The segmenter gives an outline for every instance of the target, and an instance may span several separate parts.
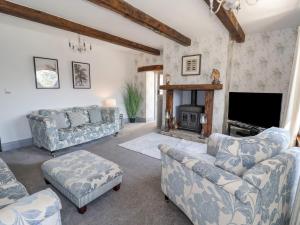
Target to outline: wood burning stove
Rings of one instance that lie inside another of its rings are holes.
[[[178,119],[178,128],[188,130],[199,132],[201,131],[200,116],[204,111],[204,106],[197,105],[197,90],[192,90],[191,93],[191,104],[189,105],[180,105],[178,108],[177,121]]]

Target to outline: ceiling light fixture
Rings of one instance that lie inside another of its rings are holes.
[[[224,9],[228,10],[229,11],[236,10],[238,12],[241,8],[241,0],[210,0],[210,9],[211,13],[215,13],[214,14],[218,13],[222,5],[223,5]],[[254,5],[260,0],[245,0],[245,2],[249,5]],[[216,9],[215,8],[214,6],[215,4],[216,1],[218,5]]]
[[[87,52],[92,50],[92,45],[89,43],[88,43],[78,35],[78,39],[77,42],[73,41],[69,41],[69,47],[74,51],[78,51],[76,52],[82,53]]]

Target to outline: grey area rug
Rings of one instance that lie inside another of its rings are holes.
[[[130,150],[149,156],[153,158],[160,159],[161,157],[160,150],[158,149],[158,145],[161,144],[165,144],[177,149],[185,152],[192,156],[197,157],[195,158],[200,158],[200,157],[202,153],[206,153],[206,144],[198,143],[186,140],[176,138],[156,133],[153,132],[134,139],[124,143],[118,145],[120,146],[129,150]]]
[[[161,190],[161,165],[159,160],[122,148],[119,144],[133,139],[145,134],[159,131],[155,128],[155,124],[134,124],[123,129],[117,137],[110,136],[92,142],[67,149],[61,151],[59,155],[78,150],[79,149],[85,149],[120,165],[124,172],[121,188],[118,192],[111,190],[89,204],[88,204],[86,213],[82,215],[78,213],[76,207],[58,191],[53,186],[45,184],[41,171],[41,164],[45,161],[52,158],[47,151],[32,146],[18,150],[14,150],[7,152],[0,152],[0,157],[4,159],[12,170],[19,181],[22,182],[31,194],[49,187],[56,192],[61,200],[63,208],[61,212],[62,222],[63,225],[192,225],[188,218],[184,215],[180,209],[171,202],[167,203]]]

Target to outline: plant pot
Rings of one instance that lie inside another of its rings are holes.
[[[129,122],[131,123],[135,123],[136,122],[136,118],[129,118]]]

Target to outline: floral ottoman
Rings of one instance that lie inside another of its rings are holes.
[[[79,213],[85,213],[87,208],[86,205],[111,189],[118,191],[121,185],[123,172],[118,165],[97,155],[91,153],[84,150],[80,150],[47,161],[42,164],[42,169],[45,180],[48,185],[50,183],[79,208],[78,209]]]

